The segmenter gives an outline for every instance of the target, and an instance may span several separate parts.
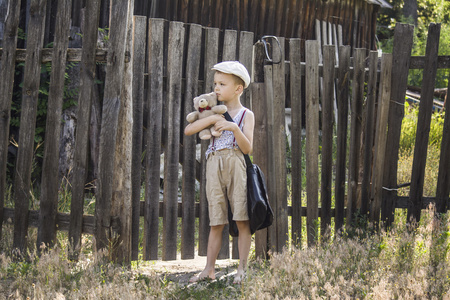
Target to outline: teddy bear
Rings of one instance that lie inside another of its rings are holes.
[[[214,114],[222,114],[227,111],[227,107],[224,105],[217,105],[217,95],[213,92],[204,94],[198,96],[193,99],[195,111],[192,112],[187,115],[186,119],[190,124],[197,120],[210,116]],[[209,139],[213,136],[217,137],[221,135],[221,132],[215,130],[213,125],[208,128],[203,129],[199,133],[199,138],[203,140]]]

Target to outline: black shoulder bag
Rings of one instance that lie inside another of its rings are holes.
[[[270,206],[268,199],[266,183],[264,175],[260,168],[255,164],[252,163],[248,155],[244,153],[244,158],[246,163],[247,183],[247,201],[251,235],[253,234],[258,230],[266,228],[272,224],[273,220],[273,212]],[[228,204],[229,232],[231,236],[236,237],[239,235],[238,229],[235,221],[233,221],[233,217],[229,203]],[[235,122],[227,112],[224,115],[227,121]]]

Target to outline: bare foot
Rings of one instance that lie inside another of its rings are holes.
[[[198,275],[191,277],[189,281],[191,283],[193,283],[205,280],[213,280],[215,279],[215,275],[214,272],[210,273],[208,271],[204,270]]]
[[[234,278],[234,279],[233,283],[236,284],[241,284],[245,277],[245,272],[243,271],[238,270]]]

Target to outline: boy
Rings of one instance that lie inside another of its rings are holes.
[[[240,103],[240,96],[250,83],[250,77],[248,71],[241,63],[234,61],[225,61],[215,65],[212,69],[216,71],[214,77],[214,89],[219,101],[226,105],[228,112],[235,122],[227,122],[222,115],[214,115],[191,123],[185,129],[185,135],[192,135],[209,126],[215,124],[215,128],[223,133],[220,137],[212,138],[206,154],[207,158],[206,175],[206,190],[209,208],[210,228],[207,251],[207,262],[203,271],[198,275],[191,278],[189,282],[196,282],[207,278],[215,279],[215,264],[221,245],[223,228],[228,222],[227,216],[229,204],[239,231],[238,246],[240,262],[233,282],[239,284],[243,280],[251,243],[251,236],[247,208],[246,173],[246,166],[243,154],[249,154],[252,150],[254,122],[254,114]]]

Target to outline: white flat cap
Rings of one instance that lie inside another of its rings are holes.
[[[244,88],[248,87],[250,83],[250,76],[245,66],[239,62],[237,61],[225,61],[214,65],[212,69],[213,70],[219,71],[223,73],[230,74],[234,75],[242,79],[244,83]]]

